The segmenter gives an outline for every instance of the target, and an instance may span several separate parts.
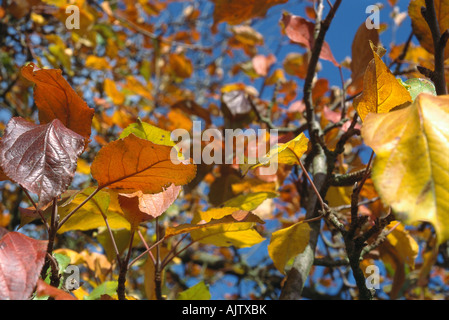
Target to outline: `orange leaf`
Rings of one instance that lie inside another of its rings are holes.
[[[31,63],[21,68],[21,73],[26,79],[35,83],[34,94],[34,99],[39,112],[39,120],[41,124],[48,123],[55,119],[59,119],[66,127],[88,139],[90,138],[92,120],[94,113],[94,109],[88,107],[85,101],[72,89],[70,85],[62,76],[62,71],[58,69],[40,69]]]
[[[37,283],[36,290],[37,295],[38,297],[45,296],[49,296],[55,299],[56,300],[77,300],[75,297],[68,293],[62,290],[52,286],[43,281],[43,280],[39,279]]]
[[[196,175],[196,166],[192,164],[174,164],[171,159],[171,151],[172,147],[155,144],[147,140],[141,139],[132,134],[122,139],[110,143],[99,151],[91,166],[91,174],[97,181],[100,188],[108,187],[112,189],[117,189],[125,193],[130,193],[140,190],[144,193],[157,193],[161,192],[172,183],[176,185],[184,185],[191,181]]]

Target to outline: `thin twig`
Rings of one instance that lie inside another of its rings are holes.
[[[86,198],[86,199],[75,208],[61,220],[57,226],[57,230],[60,229],[63,224],[86,203],[96,195],[102,188],[98,187]]]

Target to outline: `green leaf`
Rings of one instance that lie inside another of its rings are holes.
[[[101,284],[94,289],[92,291],[89,295],[84,297],[84,300],[96,300],[100,299],[102,295],[107,295],[112,296],[116,294],[118,283],[117,281],[106,281]]]
[[[65,269],[67,268],[71,261],[71,258],[63,254],[58,253],[54,253],[53,256],[57,262],[58,263],[59,273],[60,275],[64,273]]]
[[[434,84],[429,80],[422,78],[413,78],[405,81],[403,84],[409,92],[412,98],[412,101],[415,101],[416,98],[419,94],[424,93],[428,93],[433,95],[436,96],[436,90]]]
[[[175,146],[175,142],[171,141],[170,132],[149,124],[138,119],[136,123],[131,124],[126,128],[123,131],[119,137],[119,139],[123,139],[131,134],[133,134],[138,137],[152,142],[156,144],[168,146]]]
[[[204,282],[203,280],[195,285],[188,289],[178,294],[177,300],[209,300],[211,299],[211,295],[209,291],[209,288]]]

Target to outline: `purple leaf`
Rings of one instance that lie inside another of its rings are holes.
[[[37,125],[16,116],[10,120],[6,127],[4,135],[0,142],[0,166],[6,175],[11,179],[39,197],[39,206],[44,206],[65,191],[70,185],[76,170],[78,156],[83,152],[85,140],[82,136],[65,127],[57,118],[45,125]]]

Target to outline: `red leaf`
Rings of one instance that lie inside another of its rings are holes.
[[[0,300],[24,300],[29,298],[33,291],[44,263],[48,241],[35,240],[17,232],[8,232],[0,240]]]
[[[49,296],[55,299],[56,300],[77,300],[75,297],[68,293],[60,289],[54,287],[39,279],[37,283],[36,292],[38,297],[43,296]]]
[[[282,17],[282,21],[284,25],[284,30],[289,39],[294,42],[304,45],[307,49],[311,50],[314,45],[314,32],[315,24],[299,16],[291,15],[284,13]],[[324,42],[321,49],[320,58],[332,62],[335,66],[339,66],[338,62],[335,59],[327,42]]]
[[[39,205],[42,206],[50,202],[53,198],[58,196],[66,190],[70,184],[76,170],[78,156],[84,151],[84,138],[76,133],[68,129],[57,119],[45,125],[37,125],[16,116],[10,120],[6,127],[3,137],[0,142],[0,165],[6,175],[14,181],[39,196]]]

